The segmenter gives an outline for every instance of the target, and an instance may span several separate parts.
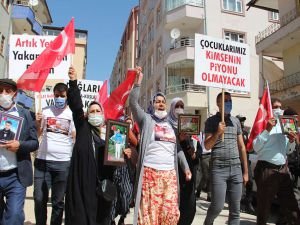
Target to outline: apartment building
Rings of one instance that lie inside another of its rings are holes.
[[[252,126],[257,110],[264,83],[262,77],[259,72],[259,57],[256,53],[255,44],[255,35],[261,30],[275,22],[268,12],[258,9],[251,9],[249,12],[246,5],[248,1],[242,0],[140,0],[139,27],[138,63],[143,67],[144,75],[140,104],[146,109],[154,93],[158,91],[162,91],[166,93],[167,99],[167,103],[170,104],[171,99],[177,96],[184,99],[186,110],[188,113],[201,114],[202,122],[202,130],[204,127],[204,121],[211,115],[215,114],[218,109],[216,105],[216,96],[222,90],[215,88],[209,88],[199,85],[194,84],[194,61],[195,33],[205,34],[214,37],[248,44],[250,46],[251,84],[251,92],[232,92],[233,100],[233,115],[241,114],[247,117],[246,126]],[[174,38],[170,34],[175,32]]]
[[[300,62],[300,0],[276,0],[272,1],[262,0],[253,0],[247,3],[251,7],[250,11],[256,8],[258,8],[272,15],[276,15],[276,23],[273,24],[264,28],[258,32],[255,40],[256,44],[256,50],[261,60],[265,60],[266,57],[282,62],[283,65],[281,73],[271,73],[266,72],[266,67],[269,65],[263,64],[260,65],[260,73],[262,74],[270,80],[270,90],[271,96],[280,98],[283,102],[283,106],[289,106],[295,109],[300,114]]]
[[[133,68],[136,66],[137,58],[138,31],[138,17],[139,7],[137,6],[132,8],[125,27],[121,40],[120,47],[118,51],[110,78],[110,90],[114,90],[125,78],[127,68]]]
[[[0,9],[0,73],[0,77],[7,77],[8,71],[8,50],[9,38],[10,34],[22,34],[26,33],[32,35],[42,35],[42,28],[43,24],[51,24],[52,20],[48,6],[46,0],[33,1],[25,0],[1,0]]]

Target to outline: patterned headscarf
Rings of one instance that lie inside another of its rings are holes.
[[[172,99],[169,112],[168,115],[168,119],[172,125],[173,127],[177,128],[178,126],[178,119],[175,113],[175,107],[178,102],[182,102],[184,105],[183,99],[178,97],[176,97]]]

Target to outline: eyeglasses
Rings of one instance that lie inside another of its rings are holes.
[[[184,109],[184,106],[182,105],[176,105],[175,108],[180,108]]]

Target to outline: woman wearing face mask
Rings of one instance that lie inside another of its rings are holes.
[[[135,208],[133,224],[151,225],[149,224],[172,225],[177,224],[179,217],[179,210],[178,203],[179,197],[178,160],[180,163],[181,167],[185,173],[187,180],[191,179],[191,173],[182,151],[177,152],[176,139],[175,133],[167,118],[166,104],[166,100],[163,93],[157,93],[153,98],[154,113],[151,115],[144,112],[138,103],[139,94],[142,77],[141,68],[137,67],[137,79],[135,85],[130,94],[129,99],[129,104],[133,114],[133,117],[138,124],[141,132],[141,136],[139,146],[139,157],[136,172],[135,193]]]
[[[201,155],[202,149],[199,141],[192,139],[192,137],[187,135],[183,133],[178,134],[178,118],[180,114],[184,114],[184,104],[183,99],[177,97],[171,100],[170,110],[168,114],[168,118],[176,134],[177,138],[177,148],[181,149],[184,153],[190,169],[192,173],[192,178],[190,181],[186,181],[185,176],[183,172],[179,170],[180,194],[180,218],[178,224],[183,225],[188,225],[192,224],[196,211],[195,181],[196,177],[196,173],[197,165],[199,161]]]
[[[112,180],[114,169],[114,167],[104,165],[104,153],[105,141],[100,138],[101,127],[104,125],[104,114],[103,107],[97,102],[91,102],[87,110],[87,117],[84,116],[83,105],[80,95],[80,91],[77,86],[76,73],[74,69],[70,66],[69,73],[70,80],[69,83],[68,100],[69,106],[73,113],[73,118],[76,129],[76,141],[74,146],[70,169],[66,194],[65,225],[105,225],[110,224],[110,219],[112,202],[108,202],[96,193],[97,185],[97,176],[100,180],[107,179]]]

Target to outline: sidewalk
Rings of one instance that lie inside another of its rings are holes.
[[[24,225],[34,225],[35,223],[34,208],[33,191],[33,187],[32,186],[27,189],[27,195],[25,203],[25,221]],[[207,210],[210,203],[204,200],[206,197],[204,193],[201,195],[201,199],[197,201],[197,208],[196,215],[194,220],[193,225],[202,225],[204,221]],[[225,205],[224,209],[214,222],[214,225],[222,225],[227,224],[228,216],[228,207],[229,206]],[[256,217],[252,215],[241,213],[241,225],[252,225],[256,224]],[[132,224],[133,209],[131,209],[131,213],[127,216],[126,220],[126,224]],[[50,224],[51,209],[51,205],[49,202],[48,204],[48,225]],[[117,218],[116,223],[118,220]]]

